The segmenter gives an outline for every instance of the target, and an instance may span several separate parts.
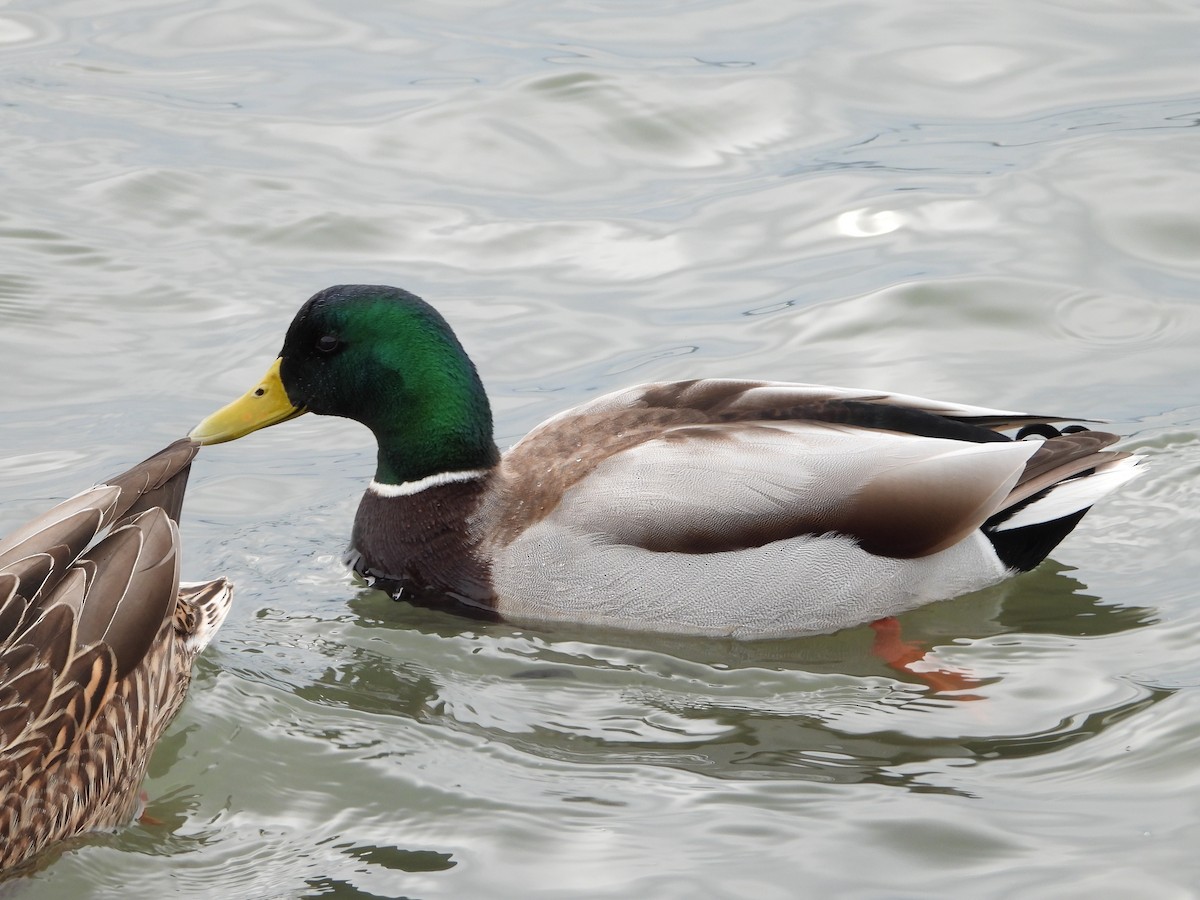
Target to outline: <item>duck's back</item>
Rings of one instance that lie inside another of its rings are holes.
[[[1055,419],[864,391],[771,383],[712,381],[643,386],[604,397],[550,420],[513,448],[502,462],[492,578],[501,615],[518,620],[563,620],[644,630],[757,637],[835,630],[993,584],[1021,567],[999,553],[986,524],[999,525],[1005,511],[1097,466],[1113,466],[1126,456],[1099,449],[1116,438],[1096,432],[1045,441],[1012,441],[994,429]],[[1096,499],[1085,490],[1070,514]],[[1042,539],[1041,557],[1069,530],[1050,543]]]

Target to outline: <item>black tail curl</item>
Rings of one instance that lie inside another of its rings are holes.
[[[1075,424],[1066,426],[1060,429],[1046,423],[1036,423],[1022,427],[1015,436],[1014,440],[1020,441],[1030,436],[1037,435],[1048,439],[1068,434],[1090,431],[1086,426]]]
[[[983,526],[983,530],[1003,563],[1012,570],[1029,571],[1038,565],[1074,528],[1090,508],[1086,508],[1058,519],[1010,530],[996,530],[1000,525],[1018,511],[1044,497],[1056,486],[1052,485],[990,518]],[[1082,425],[1072,424],[1059,429],[1044,422],[1023,426],[1014,437],[1018,441],[1033,436],[1049,439],[1092,430]],[[1095,469],[1088,469],[1070,477],[1081,478],[1094,473]]]

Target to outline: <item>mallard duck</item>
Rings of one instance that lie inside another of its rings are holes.
[[[289,327],[279,357],[252,391],[203,420],[190,434],[204,445],[227,441],[307,412],[357,419],[373,432],[378,446],[376,471],[357,512],[348,559],[359,574],[422,603],[457,603],[514,622],[569,622],[650,631],[757,638],[835,631],[974,590],[1034,567],[1068,534],[1095,501],[1135,473],[1136,457],[1103,449],[1118,439],[1110,433],[1052,427],[1061,417],[1022,414],[877,391],[800,384],[718,379],[645,384],[602,396],[550,418],[501,456],[494,442],[490,405],[474,366],[444,318],[421,298],[391,286],[350,285],[323,289],[304,304]],[[1016,427],[1038,432],[1045,440],[1016,440],[998,432]]]
[[[55,842],[87,831],[115,827],[131,820],[139,805],[139,791],[151,750],[183,702],[191,677],[192,663],[223,621],[230,605],[231,587],[225,580],[180,585],[178,521],[190,465],[200,445],[186,439],[173,444],[119,476],[67,500],[0,539],[0,873],[9,872]],[[109,534],[93,545],[94,538],[107,529]]]

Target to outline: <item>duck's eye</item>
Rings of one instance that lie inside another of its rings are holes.
[[[317,340],[316,345],[317,350],[324,354],[330,354],[337,350],[340,346],[340,341],[335,335],[327,334],[322,336]]]

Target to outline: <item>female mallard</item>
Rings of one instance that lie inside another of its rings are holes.
[[[176,442],[125,473],[61,503],[0,540],[0,872],[7,872],[56,841],[87,831],[118,826],[131,820],[139,804],[139,789],[152,748],[181,705],[190,682],[192,662],[214,634],[228,611],[232,591],[226,580],[180,586],[178,520],[190,465],[200,445],[187,440]],[[105,528],[110,533],[92,547],[90,543]]]
[[[357,572],[427,602],[459,602],[516,621],[567,621],[655,631],[757,638],[837,630],[993,584],[1042,561],[1097,499],[1133,475],[1136,457],[1103,449],[1118,438],[1086,429],[1062,434],[1047,424],[1064,420],[926,400],[905,395],[799,384],[720,380],[648,384],[606,395],[550,418],[501,457],[493,441],[491,410],[477,373],[445,320],[419,297],[389,286],[336,286],[318,293],[303,306],[289,328],[279,357],[257,388],[198,424],[190,436],[204,444],[230,440],[308,411],[357,419],[373,431],[378,443],[377,470],[357,512],[349,558]],[[1022,425],[1049,436],[1043,441],[1014,440],[996,432]]]

